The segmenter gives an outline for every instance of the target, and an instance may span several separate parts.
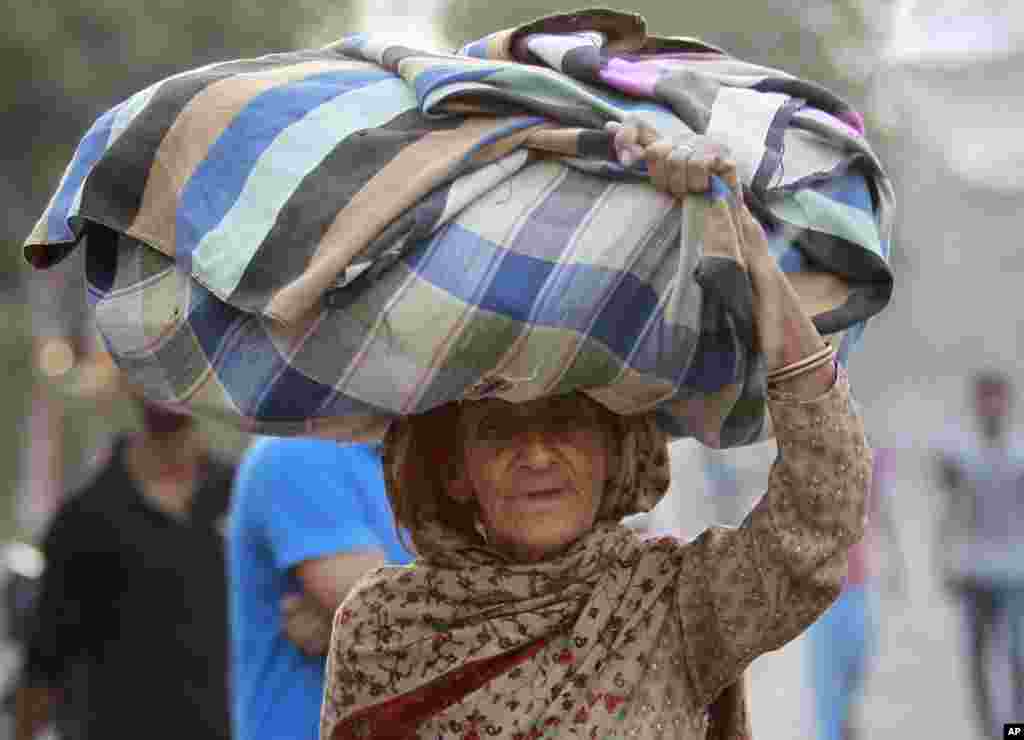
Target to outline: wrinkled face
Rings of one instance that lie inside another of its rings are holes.
[[[559,552],[589,530],[594,525],[610,470],[609,455],[612,432],[601,407],[583,395],[576,394],[515,404],[493,399],[464,404],[460,417],[462,444],[462,463],[448,494],[463,502],[475,497],[489,543],[524,562],[534,562]]]

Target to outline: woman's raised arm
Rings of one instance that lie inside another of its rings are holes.
[[[681,141],[660,139],[641,122],[610,126],[624,161],[645,157],[654,184],[680,198],[709,189],[715,176],[733,192],[717,201],[708,215],[720,221],[721,237],[707,245],[743,265],[753,283],[753,319],[760,351],[765,355],[769,376],[769,407],[779,451],[764,495],[739,528],[712,527],[686,546],[677,594],[688,674],[699,701],[707,703],[740,675],[752,659],[793,639],[821,614],[837,596],[846,572],[848,548],[863,536],[872,459],[861,420],[850,397],[846,375],[837,368],[824,341],[802,309],[796,293],[769,252],[764,232],[743,202],[737,182],[736,169],[727,151],[704,137],[693,136]]]
[[[737,176],[736,165],[727,149],[707,137],[691,134],[675,138],[660,137],[654,129],[638,119],[621,124],[614,122],[608,124],[621,160],[626,166],[644,158],[653,185],[681,199],[712,190],[716,179],[730,191],[730,197],[717,203],[709,214],[720,237],[705,244],[705,256],[722,256],[736,261],[749,274],[753,295],[753,311],[759,351],[765,356],[770,381],[777,372],[783,377],[773,386],[779,394],[808,398],[824,393],[834,382],[832,363],[823,361],[810,371],[787,377],[786,369],[820,352],[826,344],[803,309],[796,292],[770,252],[764,231],[744,203]]]

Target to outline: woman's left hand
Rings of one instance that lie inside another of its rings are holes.
[[[639,119],[631,118],[622,123],[608,122],[605,129],[614,134],[615,148],[623,165],[628,166],[640,159],[645,160],[652,184],[681,200],[690,195],[705,193],[711,188],[713,176],[721,179],[732,193],[729,210],[721,225],[722,239],[710,241],[705,248],[733,259],[747,272],[751,280],[754,300],[754,314],[759,350],[764,356],[769,371],[794,363],[820,350],[825,342],[803,309],[798,295],[770,252],[763,228],[746,207],[738,180],[735,162],[728,149],[705,136],[689,134],[674,138],[660,136],[654,128]],[[777,389],[800,397],[815,397],[831,386],[834,378],[833,367],[829,365],[780,383]]]
[[[717,248],[725,251],[719,256],[729,257],[748,270],[762,266],[769,272],[776,264],[770,253],[764,231],[744,206],[735,162],[728,147],[706,136],[689,133],[673,137],[661,137],[653,127],[638,118],[628,118],[624,123],[608,122],[605,129],[614,134],[614,144],[622,165],[628,166],[641,159],[645,160],[652,185],[682,201],[690,195],[707,193],[712,187],[712,178],[716,178],[728,188],[742,213],[729,227],[735,234],[735,238],[724,239],[717,243],[705,245],[706,254],[715,253]]]
[[[711,186],[711,176],[718,176],[734,193],[739,191],[735,162],[728,148],[706,136],[690,133],[675,137],[661,137],[653,127],[639,119],[631,118],[622,123],[613,121],[606,124],[606,130],[614,134],[614,144],[621,163],[627,167],[641,159],[645,160],[651,180],[656,187],[678,198],[691,194],[707,192]]]

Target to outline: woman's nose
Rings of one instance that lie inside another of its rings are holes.
[[[550,443],[545,434],[534,429],[528,432],[524,437],[521,459],[525,466],[535,469],[543,469],[553,464],[555,459]]]

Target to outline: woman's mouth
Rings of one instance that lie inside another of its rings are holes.
[[[516,497],[520,503],[531,508],[536,507],[542,507],[558,503],[563,499],[568,491],[563,487],[551,488],[539,489],[525,492]]]
[[[535,491],[526,492],[528,497],[544,497],[557,495],[563,492],[562,488],[558,487],[554,488],[539,489]]]

